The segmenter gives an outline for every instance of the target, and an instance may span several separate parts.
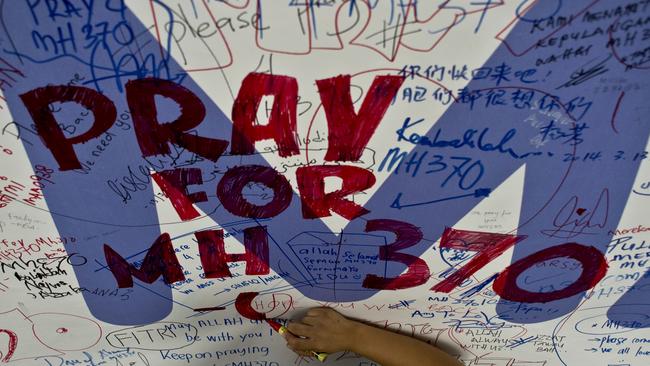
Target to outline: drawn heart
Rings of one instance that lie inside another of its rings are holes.
[[[0,361],[7,364],[13,355],[17,346],[17,341],[18,339],[16,333],[13,332],[9,330],[4,329],[0,329],[0,333],[6,333],[9,337],[8,347],[8,351],[4,358],[1,358]],[[2,353],[0,350],[0,357],[2,357]]]

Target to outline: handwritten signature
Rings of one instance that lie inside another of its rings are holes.
[[[503,321],[494,321],[494,319],[498,319],[497,315],[490,317],[483,312],[479,312],[481,313],[474,316],[464,317],[461,319],[452,319],[443,323],[450,324],[452,328],[457,331],[460,329],[483,329],[496,330],[506,328],[511,328],[512,326],[507,324]],[[471,318],[473,319],[466,319]]]
[[[590,68],[586,68],[593,60],[585,64],[571,74],[570,78],[571,79],[555,89],[559,89],[565,87],[575,86],[585,82],[593,78],[603,74],[609,71],[606,67],[606,62],[612,57],[611,53],[607,58],[596,64]]]
[[[579,207],[579,200],[578,196],[572,196],[562,207],[553,220],[554,229],[541,230],[541,232],[550,237],[569,239],[582,234],[591,235],[598,234],[595,232],[590,232],[589,229],[596,228],[604,229],[607,223],[609,210],[609,191],[605,187],[600,194],[592,209],[587,209]]]

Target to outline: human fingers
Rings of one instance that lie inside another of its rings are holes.
[[[314,330],[312,326],[307,324],[304,324],[300,322],[295,322],[291,321],[287,326],[287,328],[292,334],[297,336],[308,337],[312,335]]]
[[[300,356],[305,357],[314,357],[313,353],[308,351],[292,351],[295,353]]]
[[[288,348],[289,348],[295,352],[300,354],[302,352],[311,354],[311,351],[313,348],[312,340],[308,338],[302,338],[294,335],[290,333],[285,333],[285,337]]]
[[[329,312],[333,312],[335,311],[330,308],[326,307],[314,307],[316,308],[312,308],[307,311],[306,316],[312,316],[317,317],[326,315]]]
[[[321,325],[323,321],[322,322],[322,318],[315,316],[306,316],[300,321],[303,323],[313,327]]]

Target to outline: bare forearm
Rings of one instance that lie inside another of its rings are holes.
[[[300,322],[291,322],[288,326],[289,332],[285,333],[288,347],[303,356],[312,356],[313,351],[332,353],[349,350],[379,363],[383,366],[462,366],[459,362],[441,350],[417,339],[368,325],[348,318],[329,308],[314,308],[309,310]]]
[[[459,362],[438,348],[416,339],[361,323],[357,323],[355,334],[356,341],[352,345],[351,350],[384,366],[399,366],[412,365],[435,366],[459,366]]]

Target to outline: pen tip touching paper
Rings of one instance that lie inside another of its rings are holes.
[[[276,321],[268,319],[265,319],[266,322],[276,331],[280,334],[283,334],[286,330],[286,328]]]

